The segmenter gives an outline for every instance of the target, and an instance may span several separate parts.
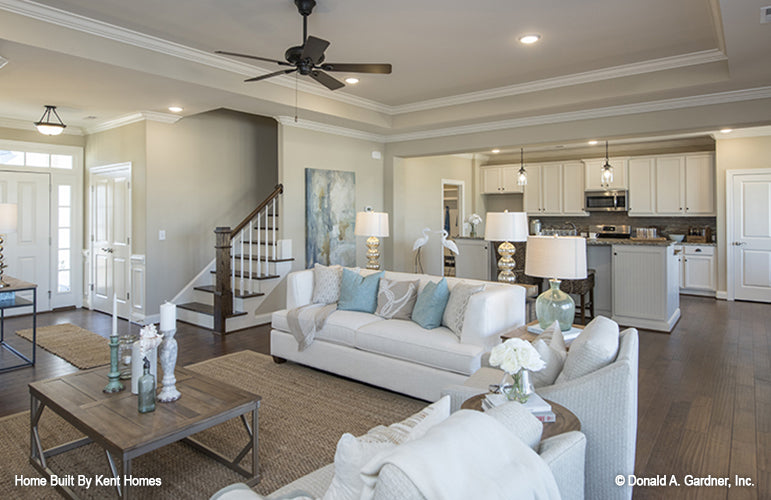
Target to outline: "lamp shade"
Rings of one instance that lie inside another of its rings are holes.
[[[569,279],[582,279],[587,278],[586,239],[579,237],[533,236],[528,236],[527,241],[527,250],[525,270],[525,275],[544,278]]]
[[[4,234],[15,233],[17,228],[18,212],[18,208],[17,204],[3,203],[0,206],[0,234]]]
[[[380,212],[364,211],[366,212],[358,212],[356,216],[355,227],[355,235],[362,236],[389,237],[389,220],[388,213]]]
[[[514,242],[518,242],[527,241],[528,231],[527,213],[523,212],[506,212],[489,212],[486,214],[485,233],[485,240],[491,241]]]

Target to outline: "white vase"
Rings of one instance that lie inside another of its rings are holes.
[[[140,349],[139,340],[132,345],[131,386],[131,390],[133,394],[138,394],[138,383],[139,379],[143,374],[143,359],[140,353]],[[146,353],[146,356],[150,363],[150,372],[155,378],[157,387],[157,349],[155,348]]]
[[[176,380],[174,372],[178,351],[177,341],[173,338],[177,329],[173,329],[162,332],[164,337],[160,347],[160,360],[163,371],[162,388],[157,398],[159,402],[172,402],[177,400],[181,397],[181,393],[175,387]]]

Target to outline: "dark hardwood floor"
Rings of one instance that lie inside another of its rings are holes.
[[[634,498],[771,499],[771,306],[764,304],[718,301],[707,298],[681,296],[682,318],[671,334],[640,331],[639,409],[636,472],[639,477],[674,474],[682,485],[685,475],[697,477],[749,477],[754,487],[636,487]],[[179,364],[184,365],[228,353],[247,349],[269,353],[269,327],[262,326],[221,337],[199,328],[179,322],[177,337],[179,344]],[[0,416],[27,410],[29,404],[27,386],[28,382],[77,371],[75,367],[39,348],[37,366],[0,375]],[[109,336],[110,316],[84,310],[40,314],[39,326],[70,322],[104,336]],[[28,343],[14,334],[15,330],[29,327],[29,318],[9,318],[6,323],[6,339],[19,348],[28,348]],[[120,322],[121,332],[127,328],[127,322]],[[9,362],[3,353],[0,362]]]

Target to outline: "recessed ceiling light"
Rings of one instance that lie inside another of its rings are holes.
[[[726,134],[730,133],[734,130],[730,128],[724,128],[720,130],[721,133]]]
[[[496,154],[500,153],[500,149],[499,149],[495,148],[497,149],[493,149],[490,151],[494,154]]]
[[[359,79],[354,77],[349,77],[345,79],[345,82],[349,84],[355,84],[359,83]]]
[[[169,111],[174,113],[178,113],[183,111],[183,108],[178,106],[169,106],[168,109]]]
[[[527,34],[529,35],[520,36],[519,41],[524,44],[532,44],[540,40],[541,36],[537,34]]]
[[[596,145],[598,144],[598,140],[591,140],[587,142],[589,143],[587,144],[592,145]]]

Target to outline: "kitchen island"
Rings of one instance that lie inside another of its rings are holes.
[[[620,325],[669,332],[673,329],[680,316],[679,299],[679,268],[673,241],[645,241],[625,239],[587,239],[587,253],[588,267],[596,270],[595,279],[595,313],[609,316]]]

